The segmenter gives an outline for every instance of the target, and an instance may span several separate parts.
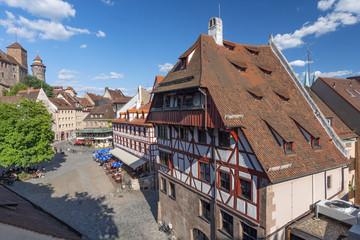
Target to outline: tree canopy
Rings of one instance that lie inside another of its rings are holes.
[[[24,79],[23,83],[28,86],[30,87],[30,86],[34,88],[34,89],[38,89],[42,88],[48,97],[54,97],[53,88],[49,85],[43,81],[39,79],[35,76],[32,76],[28,75],[24,77]]]
[[[45,161],[50,161],[54,154],[54,152],[50,144],[54,139],[54,133],[51,129],[52,122],[51,115],[41,102],[37,102],[23,98],[20,98],[18,104],[3,102],[0,103],[0,165],[5,167],[10,166],[21,166],[25,167]]]
[[[3,96],[16,96],[19,91],[27,90],[28,89],[26,85],[24,83],[20,82],[16,84],[10,91],[10,92],[4,89],[3,90]]]

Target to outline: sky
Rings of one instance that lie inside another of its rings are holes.
[[[103,95],[105,87],[121,89],[124,94],[131,96],[135,94],[139,85],[150,90],[156,75],[165,76],[178,59],[197,39],[201,33],[207,34],[210,17],[220,17],[223,21],[223,39],[238,43],[258,45],[268,44],[270,34],[301,80],[304,80],[308,49],[310,53],[310,71],[318,76],[343,78],[360,75],[360,66],[358,58],[360,54],[360,0],[247,0],[184,0],[180,1],[162,0],[9,0],[0,0],[0,49],[6,53],[6,47],[17,40],[27,51],[29,68],[37,54],[46,66],[46,83],[55,86],[72,86],[81,97],[86,92],[92,92]]]

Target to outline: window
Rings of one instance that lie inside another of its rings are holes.
[[[167,95],[165,98],[165,103],[164,107],[168,107],[166,108],[170,107],[170,95]]]
[[[260,96],[259,96],[249,91],[248,91],[253,98],[257,101],[262,101],[260,100],[264,97]]]
[[[224,132],[220,131],[219,134],[219,146],[224,147],[229,147],[230,143],[230,133],[226,132]]]
[[[200,200],[200,206],[201,204],[200,212],[200,216],[209,221],[211,221],[211,214],[210,207],[210,203],[203,200]]]
[[[242,67],[232,63],[233,66],[240,72],[245,72],[246,71],[246,67]]]
[[[243,239],[246,240],[256,240],[257,238],[257,230],[253,228],[242,222],[241,221],[243,235]]]
[[[176,199],[175,186],[175,184],[171,182],[169,183],[170,185],[170,197],[173,197],[171,198]]]
[[[160,126],[162,125],[158,126],[158,137],[160,138],[167,139],[167,126]]]
[[[247,180],[240,179],[240,181],[241,191],[240,196],[246,199],[251,201],[252,197],[251,190],[251,181],[247,181]]]
[[[226,232],[227,233],[232,236],[233,234],[233,217],[225,212],[221,211],[222,223],[222,230]]]
[[[200,174],[200,179],[207,182],[210,182],[210,164],[202,162],[199,162],[200,168],[200,172],[199,176]]]
[[[292,154],[296,153],[294,151],[294,143],[292,142],[286,142],[284,143],[285,153],[288,154]]]
[[[180,131],[181,140],[183,140],[188,141],[189,139],[189,130],[185,128],[181,128]]]
[[[161,164],[169,168],[171,168],[170,154],[165,152],[159,151],[160,164]]]
[[[232,51],[234,50],[234,46],[229,45],[224,43],[224,46],[228,49]]]
[[[256,51],[246,48],[251,55],[257,56],[259,53],[259,51]]]
[[[327,176],[327,187],[329,190],[332,186],[332,184],[331,179],[332,181],[331,175],[329,176]]]
[[[183,102],[184,107],[189,107],[193,106],[193,95],[185,95],[184,98],[184,104]]]
[[[187,58],[181,58],[180,61],[180,69],[184,70],[185,68],[186,70],[187,64]]]
[[[197,229],[194,229],[193,232],[193,239],[196,240],[209,240],[209,238],[201,231]]]
[[[206,142],[207,138],[206,140],[207,135],[205,130],[200,130],[199,128],[198,135],[198,142],[204,144],[206,144],[207,140]]]
[[[220,188],[224,190],[229,192],[230,190],[230,175],[226,173],[222,172],[219,172],[220,178]]]
[[[266,75],[271,75],[272,71],[259,67],[260,70]]]
[[[161,190],[165,193],[167,193],[167,186],[166,179],[164,178],[160,178],[162,179],[161,183],[162,181]]]
[[[285,102],[288,102],[290,98],[288,97],[283,96],[277,93],[276,94],[277,96]]]
[[[321,148],[320,145],[320,138],[312,138],[312,147],[315,149],[320,149]]]

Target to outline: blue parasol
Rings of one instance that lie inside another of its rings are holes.
[[[108,159],[104,157],[102,157],[98,160],[101,161],[106,161]]]
[[[119,162],[115,162],[111,164],[113,167],[119,167],[123,164]]]
[[[103,156],[102,154],[99,154],[95,156],[95,157],[99,158]]]

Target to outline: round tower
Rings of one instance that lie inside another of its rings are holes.
[[[33,61],[33,65],[32,63],[31,67],[33,74],[33,76],[35,76],[39,79],[45,82],[45,75],[46,67],[42,62],[42,61],[38,55],[37,55],[35,59]]]

